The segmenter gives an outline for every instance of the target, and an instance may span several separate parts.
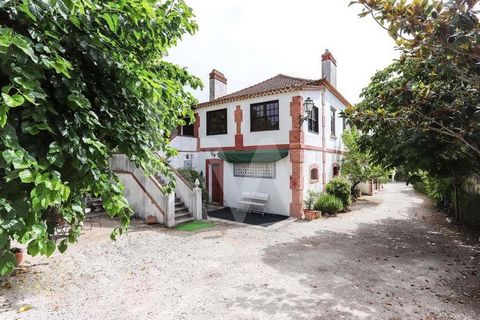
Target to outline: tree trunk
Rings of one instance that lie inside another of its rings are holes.
[[[351,189],[351,193],[354,199],[358,199],[357,198],[355,191],[356,186],[361,182],[359,181],[360,182],[356,182],[352,185]]]

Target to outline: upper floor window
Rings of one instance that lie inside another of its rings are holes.
[[[180,126],[177,130],[178,135],[183,136],[189,136],[193,137],[194,135],[194,125],[192,124],[187,124],[183,126]]]
[[[331,135],[332,137],[336,137],[336,109],[332,107],[331,110]]]
[[[209,135],[214,135],[227,134],[227,109],[219,109],[221,110],[208,111],[206,114],[207,121],[206,134]]]
[[[319,111],[318,107],[313,106],[312,111],[309,115],[308,118],[308,129],[310,132],[319,133]]]
[[[251,131],[260,131],[275,130],[279,130],[279,102],[278,100],[272,101],[254,104],[250,105],[250,119]]]

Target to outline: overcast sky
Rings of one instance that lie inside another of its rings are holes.
[[[186,0],[195,12],[200,30],[193,36],[185,37],[170,53],[168,60],[188,68],[191,73],[201,78],[205,85],[205,89],[194,94],[202,102],[208,100],[208,74],[214,68],[224,73],[228,81],[228,92],[230,93],[267,79],[280,73],[299,77],[315,79],[321,78],[321,56],[327,47],[337,60],[338,72],[338,89],[352,103],[357,102],[362,88],[368,84],[370,78],[378,69],[382,69],[398,56],[391,37],[370,18],[360,18],[356,15],[362,10],[359,6],[348,7],[349,0],[298,0],[292,1],[274,0]]]

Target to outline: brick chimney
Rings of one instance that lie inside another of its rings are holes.
[[[335,87],[337,87],[337,68],[336,61],[331,52],[330,52],[327,48],[325,52],[322,56],[322,78],[324,78],[328,81]]]
[[[211,101],[227,94],[227,80],[223,73],[222,73],[217,70],[213,69],[211,73],[209,75],[210,81],[209,85],[210,85],[209,89],[210,93],[210,101]]]

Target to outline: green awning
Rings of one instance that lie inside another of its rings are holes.
[[[282,149],[278,150],[272,149],[274,150],[260,150],[238,151],[224,151],[218,152],[218,157],[228,162],[233,163],[254,163],[271,162],[275,162],[280,160],[288,155],[288,149]]]

